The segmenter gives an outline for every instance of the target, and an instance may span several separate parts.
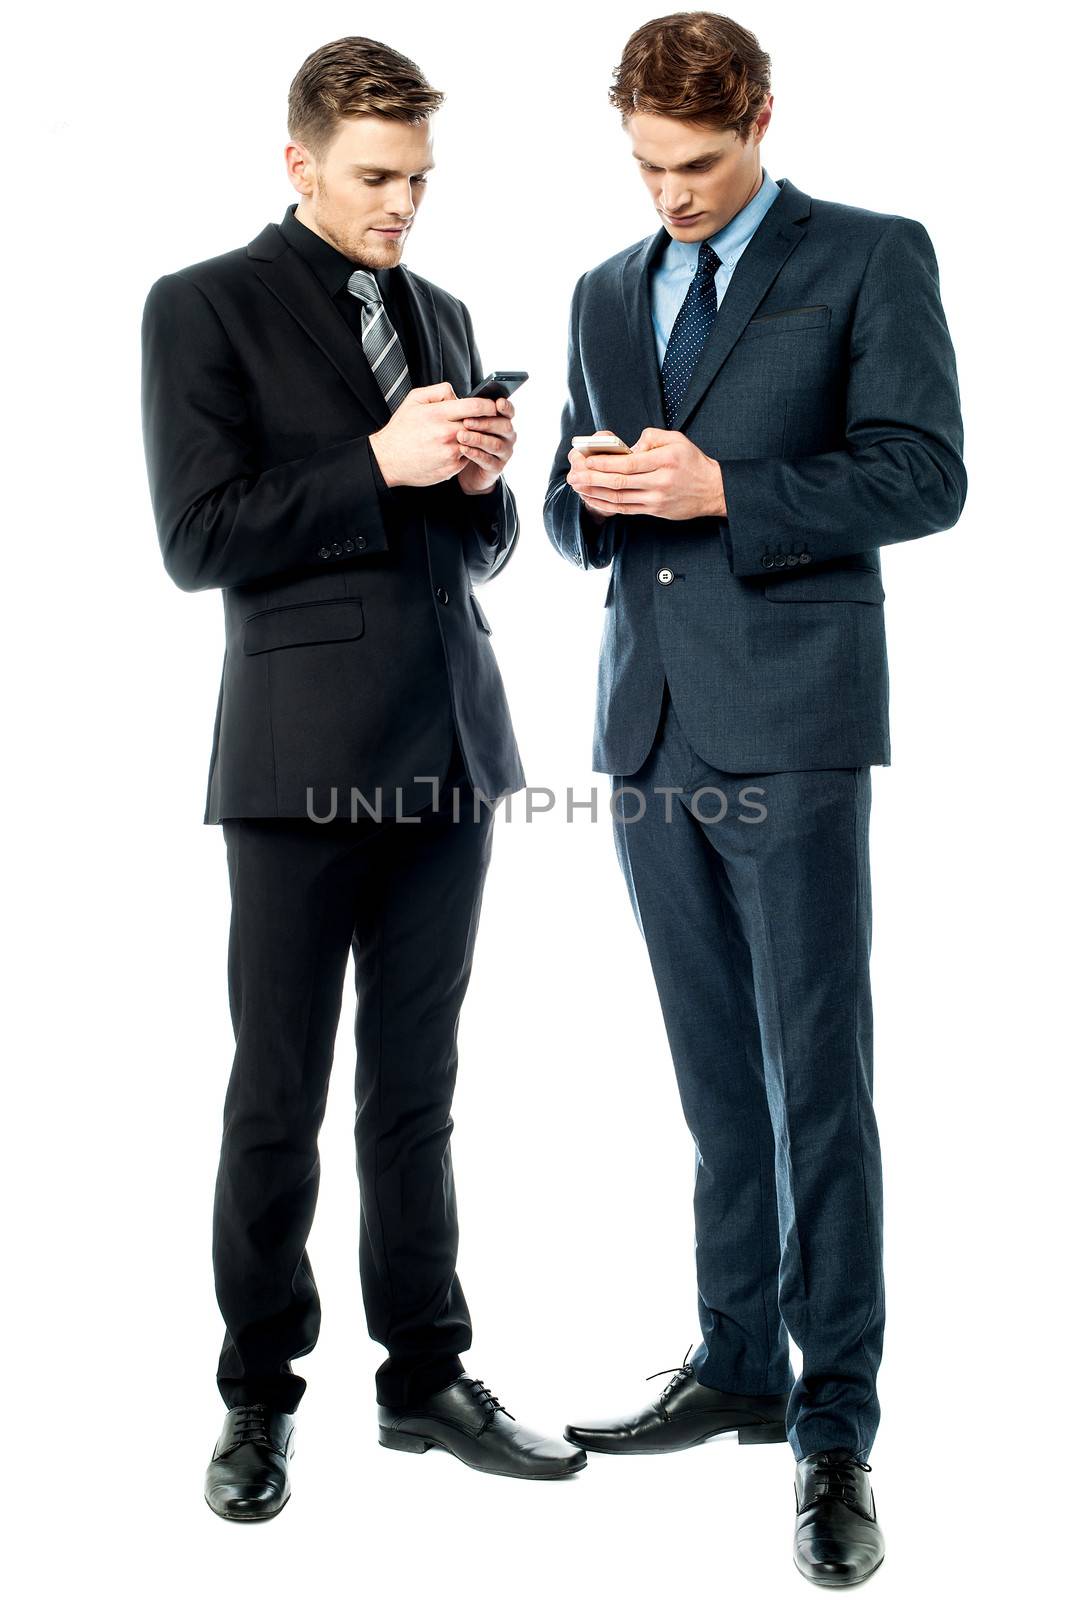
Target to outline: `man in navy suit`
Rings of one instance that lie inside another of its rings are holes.
[[[879,548],[955,525],[967,492],[956,369],[929,235],[917,220],[814,199],[761,164],[772,105],[768,58],[748,31],[717,15],[690,13],[651,21],[629,39],[611,92],[661,224],[655,234],[580,275],[572,300],[567,405],[543,511],[557,550],[582,569],[608,567],[593,767],[611,775],[615,842],[657,986],[686,1120],[696,1144],[695,1219],[700,1343],[652,1404],[620,1418],[568,1426],[566,1437],[590,1450],[627,1453],[675,1450],[735,1429],[740,1442],[789,1441],[796,1459],[795,1564],[815,1584],[860,1582],[884,1557],[867,1462],[880,1416],[876,1385],[884,1332],[881,1159],[873,1102],[869,826],[871,765],[889,765],[888,684]],[[627,455],[573,449],[572,438],[608,429],[634,445]],[[789,1360],[789,1332],[804,1356],[797,1382]]]

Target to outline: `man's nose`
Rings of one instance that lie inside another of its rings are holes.
[[[670,215],[682,215],[689,209],[690,191],[672,191],[662,190],[662,209]]]

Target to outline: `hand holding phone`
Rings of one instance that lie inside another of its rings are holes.
[[[463,467],[455,461],[456,443],[471,450],[480,447],[493,451],[499,447],[504,460],[509,457],[514,437],[510,414],[499,412],[500,401],[483,395],[458,397],[449,381],[411,388],[384,427],[368,438],[386,485],[426,486],[447,480]],[[504,397],[502,404],[513,412],[512,404]]]
[[[570,454],[571,470],[579,464],[573,461],[574,455],[584,458],[601,454],[618,456],[632,453],[631,448],[610,429],[602,429],[591,435],[580,435],[572,437]],[[583,510],[597,524],[604,523],[609,514],[587,504],[582,494]]]

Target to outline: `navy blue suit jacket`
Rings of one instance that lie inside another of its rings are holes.
[[[544,509],[547,532],[560,553],[581,568],[613,566],[605,601],[593,759],[594,770],[628,776],[641,766],[655,737],[665,678],[687,737],[701,759],[725,771],[746,772],[889,764],[888,672],[879,548],[954,526],[963,510],[967,484],[955,357],[940,298],[937,262],[928,234],[918,220],[814,199],[783,178],[779,195],[742,253],[673,425],[721,465],[727,516],[678,520],[622,514],[597,525],[566,480],[571,437],[609,427],[632,444],[646,426],[665,428],[650,308],[650,266],[667,239],[665,228],[581,275],[573,294],[569,335],[568,394]]]

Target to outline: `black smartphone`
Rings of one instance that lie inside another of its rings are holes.
[[[493,371],[485,376],[471,392],[471,397],[486,397],[494,400],[501,397],[509,397],[527,380],[529,373],[524,371]]]

